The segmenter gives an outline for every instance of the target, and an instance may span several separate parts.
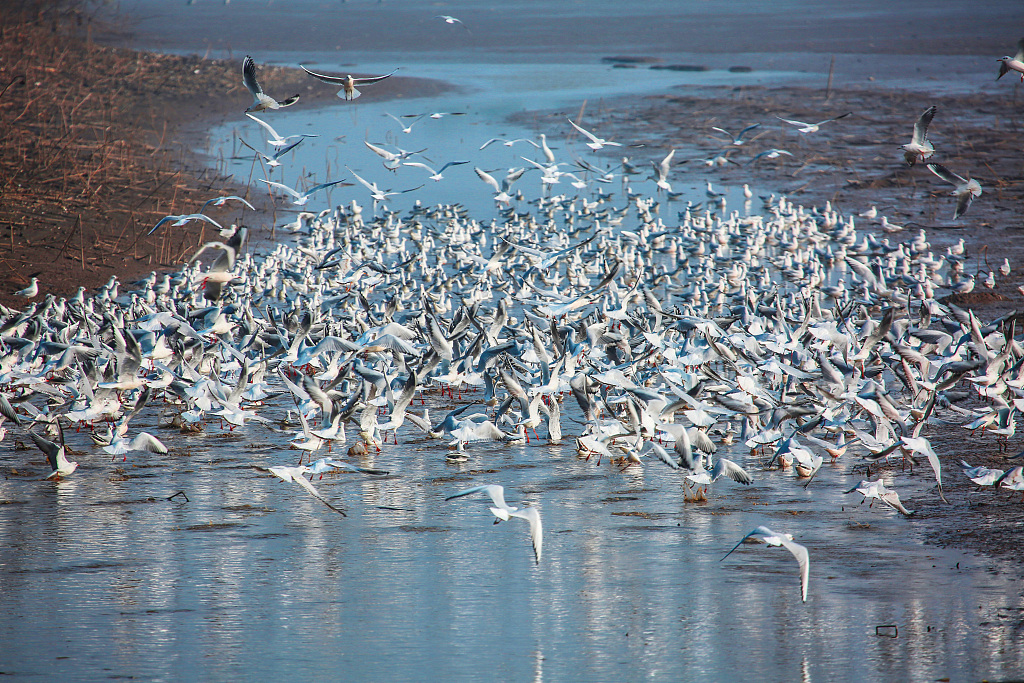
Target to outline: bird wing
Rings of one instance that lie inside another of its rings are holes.
[[[436,173],[443,173],[448,167],[457,165],[461,165],[471,163],[467,160],[458,160],[454,161],[451,161],[444,164]]]
[[[344,182],[343,180],[336,180],[328,182],[319,184],[308,190],[305,194],[308,196],[320,190],[340,184]]]
[[[964,214],[971,204],[974,198],[974,194],[968,190],[957,194],[957,203],[954,215],[954,220],[958,218]]]
[[[345,512],[332,504],[314,487],[312,483],[305,478],[300,472],[293,476],[292,481],[304,489],[332,510],[344,516],[347,516]]]
[[[377,192],[379,191],[375,183],[371,184],[363,178],[357,174],[350,168],[346,166],[348,169],[356,179],[359,182],[371,192]]]
[[[446,501],[474,494],[483,491],[487,493],[496,507],[503,509],[509,508],[504,499],[503,490],[503,486],[499,485],[479,485],[458,492],[446,498]]]
[[[802,601],[806,603],[809,578],[809,553],[805,546],[783,538],[779,538],[780,545],[793,554],[797,561],[799,566],[801,577],[801,589]]]
[[[309,75],[323,82],[331,84],[344,84],[348,81],[348,76],[331,76],[311,71],[304,66],[300,64],[300,67]]]
[[[156,453],[167,453],[168,449],[161,441],[151,434],[147,432],[141,432],[131,441],[131,450],[146,451]]]
[[[579,126],[574,122],[570,119],[567,118],[570,124],[579,132],[595,143],[599,142],[599,138],[598,138],[593,134]]]
[[[967,182],[964,178],[948,169],[942,165],[937,163],[928,163],[927,166],[934,174],[943,180],[955,186],[958,186]]]
[[[283,139],[270,124],[258,118],[252,114],[247,112],[245,115],[249,118],[257,123],[267,130],[270,135],[277,141],[281,141]]]
[[[1024,38],[1021,38],[1018,42],[1018,49],[1014,59],[1024,62]]]
[[[758,128],[762,124],[756,123],[743,128],[737,136],[736,135],[737,139],[742,139],[745,134],[751,130]]]
[[[715,463],[712,469],[712,478],[716,479],[723,475],[727,476],[731,479],[743,485],[748,485],[752,483],[753,479],[743,468],[731,460],[724,458],[718,458]]]
[[[40,436],[31,430],[27,432],[34,443],[46,456],[52,470],[55,471],[58,469],[58,458],[61,448],[54,443]]]
[[[666,464],[672,469],[679,469],[680,467],[669,455],[665,449],[656,442],[651,441],[647,443],[651,446],[650,450],[653,451],[660,461]]]
[[[480,179],[493,188],[495,192],[500,192],[501,189],[496,179],[491,175],[478,167],[474,167],[474,170]]]
[[[502,181],[502,191],[503,189],[506,193],[511,187],[524,173],[526,169],[522,168],[510,171]]]
[[[789,124],[799,127],[803,128],[810,127],[817,124],[810,124],[805,122],[794,120],[787,119],[777,116],[778,119]]]
[[[256,66],[252,57],[247,55],[244,59],[242,69],[243,83],[253,97],[258,99],[260,95],[263,95],[263,90],[256,78]]]
[[[825,120],[818,123],[814,125],[822,125],[826,123],[836,121],[850,116],[853,112],[848,112],[832,118],[830,118]]]
[[[509,513],[513,517],[517,517],[528,521],[530,525],[530,532],[536,563],[540,564],[542,552],[543,538],[542,523],[539,511],[533,507],[528,507]]]
[[[914,126],[914,131],[911,144],[922,145],[926,142],[928,128],[934,117],[937,109],[936,106],[931,106],[921,114]]]
[[[284,184],[263,179],[258,179],[262,182],[270,186],[278,189],[297,199],[300,199],[304,196],[292,188]]]
[[[386,160],[390,161],[396,159],[400,156],[376,146],[371,143],[364,141],[364,145],[372,151]]]
[[[419,162],[402,162],[402,165],[407,166],[422,168],[429,172],[431,175],[435,175],[439,172],[433,169],[427,165],[423,163]]]
[[[389,77],[399,70],[397,68],[389,73],[381,76],[371,77],[353,78],[353,83],[358,85],[362,85],[375,83],[383,80]]]

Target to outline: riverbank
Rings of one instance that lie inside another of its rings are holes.
[[[265,193],[254,193],[230,177],[215,173],[205,159],[193,151],[211,126],[240,116],[251,100],[240,79],[240,61],[150,53],[97,44],[91,36],[111,32],[82,6],[73,2],[70,7],[41,6],[0,9],[0,51],[9,56],[0,66],[0,304],[22,305],[13,294],[37,275],[42,293],[71,294],[81,285],[91,290],[114,276],[127,283],[152,271],[178,267],[211,232],[198,224],[146,234],[164,215],[196,212],[207,199],[224,194],[242,194],[264,210],[271,205]],[[259,79],[268,92],[301,95],[300,107],[336,104],[335,90],[317,83],[296,68],[260,67]],[[222,207],[209,207],[205,212],[223,225],[243,221],[258,236],[266,217],[241,212],[235,202]],[[396,76],[374,88],[376,97],[397,97],[408,91],[445,87]]]

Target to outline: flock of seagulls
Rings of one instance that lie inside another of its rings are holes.
[[[595,468],[668,467],[685,501],[707,500],[710,486],[723,478],[742,488],[758,481],[809,488],[824,465],[867,477],[849,491],[909,516],[897,492],[905,468],[926,462],[942,498],[942,465],[929,436],[956,423],[1006,443],[1024,406],[1024,353],[1013,316],[986,322],[940,298],[970,279],[964,247],[935,250],[923,230],[901,242],[877,236],[831,206],[804,208],[782,197],[763,198],[758,212],[729,210],[727,199],[712,190],[668,220],[658,214],[658,193],[670,193],[674,149],[653,164],[653,193],[634,192],[628,185],[641,171],[624,163],[616,172],[580,148],[570,173],[543,136],[532,147],[540,156],[498,178],[478,166],[473,171],[492,190],[500,218],[482,223],[456,202],[396,212],[386,206],[395,192],[352,173],[374,204],[372,215],[356,202],[297,213],[293,242],[275,244],[262,256],[245,249],[247,229],[221,226],[202,212],[165,217],[154,228],[203,220],[218,227],[221,239],[206,243],[178,274],[151,275],[126,292],[115,277],[92,296],[46,297],[19,310],[0,308],[0,415],[26,432],[49,462],[49,479],[86,475],[99,464],[69,462],[62,434],[67,427],[91,428],[98,448],[115,457],[135,451],[167,452],[157,437],[130,429],[130,419],[159,397],[162,423],[189,433],[219,424],[289,434],[299,462],[265,468],[344,516],[344,509],[312,484],[311,477],[344,470],[366,477],[402,476],[354,464],[389,440],[438,439],[451,463],[473,458],[475,449],[568,443]],[[501,485],[486,483],[452,493],[447,501],[485,492],[497,521],[526,520],[536,563],[542,558],[541,505],[508,506]],[[263,92],[251,57],[245,57],[242,80],[255,99],[245,114],[271,136],[267,144],[285,151],[309,136],[282,135],[252,114],[294,104],[298,96],[278,102]],[[760,526],[740,540],[756,540],[788,550],[798,561],[801,600],[808,599],[810,552],[791,535]],[[427,171],[435,182],[464,159],[434,167],[411,159],[418,154],[365,143],[391,173],[405,166]],[[1024,492],[1023,470],[995,471],[963,464],[964,474],[980,486]],[[908,165],[933,157],[926,131],[936,112],[932,106],[918,119],[911,144],[902,146]],[[956,186],[958,219],[981,191],[978,184],[931,163],[932,172]],[[352,101],[362,87],[390,77],[329,76],[305,70],[316,79],[344,87],[338,96]],[[261,178],[301,208],[336,179],[302,190]],[[531,202],[514,189],[518,180],[539,170],[545,193]],[[590,152],[617,145],[568,120]],[[848,114],[810,124],[782,118],[806,135]],[[429,414],[428,396],[435,410],[446,393],[457,406],[441,416]],[[730,147],[743,146],[755,123],[734,136],[722,129]],[[208,204],[253,206],[235,196],[213,198]],[[556,195],[554,186],[571,174],[574,190]],[[617,176],[623,183],[620,197],[606,190]],[[20,296],[37,299],[37,281]],[[757,156],[790,154],[773,148]]]

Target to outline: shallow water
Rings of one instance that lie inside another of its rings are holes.
[[[0,594],[0,672],[22,679],[96,680],[100,678],[185,679],[266,679],[429,680],[916,680],[1006,678],[1024,672],[1024,601],[1017,575],[1002,575],[985,559],[923,545],[918,528],[926,519],[907,519],[841,494],[860,478],[849,473],[857,456],[824,468],[807,489],[786,472],[760,470],[758,458],[739,446],[721,451],[755,473],[752,487],[720,481],[704,504],[684,503],[678,475],[655,463],[627,469],[581,458],[570,445],[472,446],[467,463],[448,463],[443,442],[427,441],[406,426],[397,443],[359,461],[392,472],[383,479],[344,474],[313,482],[349,515],[343,519],[301,490],[253,468],[298,461],[284,438],[256,425],[225,431],[212,421],[201,435],[180,435],[156,428],[158,406],[133,421],[131,431],[152,430],[173,449],[166,455],[136,453],[113,463],[82,434],[66,433],[81,468],[62,483],[40,481],[48,469],[39,451],[16,449],[17,429],[0,444]],[[767,74],[627,72],[580,63],[559,72],[567,79],[524,89],[538,80],[529,65],[420,62],[409,75],[442,78],[466,88],[455,95],[378,103],[368,94],[356,104],[279,113],[271,120],[280,132],[333,131],[303,145],[283,177],[293,183],[303,167],[321,181],[354,171],[398,190],[420,183],[409,168],[390,176],[361,140],[446,150],[437,160],[466,157],[487,170],[521,164],[525,147],[476,149],[487,137],[550,134],[558,158],[582,146],[564,140],[564,118],[512,125],[505,117],[525,109],[598,110],[601,97],[666,89],[682,78],[712,79],[702,84],[743,84]],[[509,503],[539,507],[546,528],[543,561],[535,565],[525,524],[516,519],[494,526],[485,500],[476,497],[445,502],[446,495],[476,483],[503,483]],[[494,205],[469,164],[447,170],[448,180],[394,200],[391,208],[404,211],[413,201],[462,203],[481,221],[495,216]],[[783,549],[744,545],[722,562],[734,542],[760,524],[794,534],[811,552],[809,601],[801,604],[796,561]],[[383,114],[454,110],[468,116],[421,121],[407,137]],[[895,474],[906,503],[936,495],[926,474]],[[351,186],[312,200],[313,210],[356,199],[371,211],[365,190]],[[213,131],[214,143],[230,157],[234,127],[259,140],[247,122]],[[434,391],[425,397],[435,417],[453,406]],[[542,191],[535,172],[518,182],[530,199]],[[377,55],[359,68],[384,72],[395,63]],[[570,396],[563,409],[567,434],[578,413]],[[680,186],[703,200],[703,175]],[[267,418],[282,419],[285,407],[279,401],[260,410]],[[799,78],[794,70],[771,78]]]

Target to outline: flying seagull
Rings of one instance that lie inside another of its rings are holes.
[[[622,147],[621,143],[614,142],[603,139],[584,129],[571,120],[567,118],[568,122],[580,133],[590,140],[590,141],[586,143],[588,147],[595,151],[599,150],[606,146],[615,146]]]
[[[783,534],[777,533],[766,527],[759,526],[740,540],[722,559],[723,560],[729,556],[747,539],[753,538],[763,542],[770,546],[781,546],[790,552],[797,559],[801,576],[801,589],[802,601],[806,602],[809,576],[809,554],[805,546],[795,543],[791,534]]]
[[[540,563],[542,552],[542,524],[539,512],[536,508],[531,507],[522,509],[508,506],[504,500],[503,489],[502,485],[482,485],[465,489],[450,496],[445,500],[451,500],[457,498],[474,494],[481,491],[487,493],[494,505],[488,509],[497,517],[495,524],[515,517],[523,519],[529,522],[532,542],[536,563]]]
[[[316,134],[295,134],[284,137],[280,136],[274,128],[266,122],[247,112],[246,116],[267,130],[272,137],[266,141],[276,148],[280,148],[288,146],[292,140],[308,137],[320,137]]]
[[[68,461],[65,454],[65,446],[60,446],[40,436],[34,432],[29,431],[28,434],[37,447],[45,454],[52,470],[51,474],[46,477],[46,479],[59,479],[67,476],[74,472],[78,466],[78,462]]]
[[[817,132],[820,128],[824,124],[842,119],[851,115],[852,111],[847,113],[831,118],[814,123],[810,123],[787,119],[777,116],[780,120],[797,127],[798,132],[806,134],[809,133]]]
[[[931,106],[921,114],[914,126],[914,130],[911,142],[901,146],[904,151],[904,156],[909,166],[913,166],[916,161],[925,161],[934,154],[934,147],[927,137],[928,128],[936,112],[936,106]]]
[[[299,98],[298,94],[281,101],[276,100],[265,94],[256,77],[256,66],[252,57],[247,55],[242,66],[243,83],[252,95],[254,99],[253,104],[246,109],[246,113],[257,112],[289,106],[297,102]]]
[[[969,176],[965,178],[949,170],[940,164],[930,163],[926,166],[938,177],[955,186],[951,194],[957,198],[954,221],[965,213],[974,199],[982,194],[982,189],[979,182]]]
[[[1021,74],[1021,82],[1024,82],[1024,37],[1018,41],[1018,50],[1014,57],[1005,56],[999,59],[1001,63],[999,74],[997,80],[1010,71],[1015,71]]]
[[[292,204],[301,206],[305,204],[313,194],[320,190],[340,184],[345,181],[339,180],[319,184],[304,192],[300,192],[286,185],[279,183],[263,179],[258,179],[269,186],[274,187],[284,192],[292,197]]]
[[[337,85],[341,85],[343,89],[338,92],[338,97],[347,100],[353,100],[360,96],[360,92],[355,86],[367,85],[379,82],[393,75],[398,69],[382,76],[356,78],[350,75],[342,76],[332,76],[311,71],[300,64],[301,68],[309,75],[325,83]]]

